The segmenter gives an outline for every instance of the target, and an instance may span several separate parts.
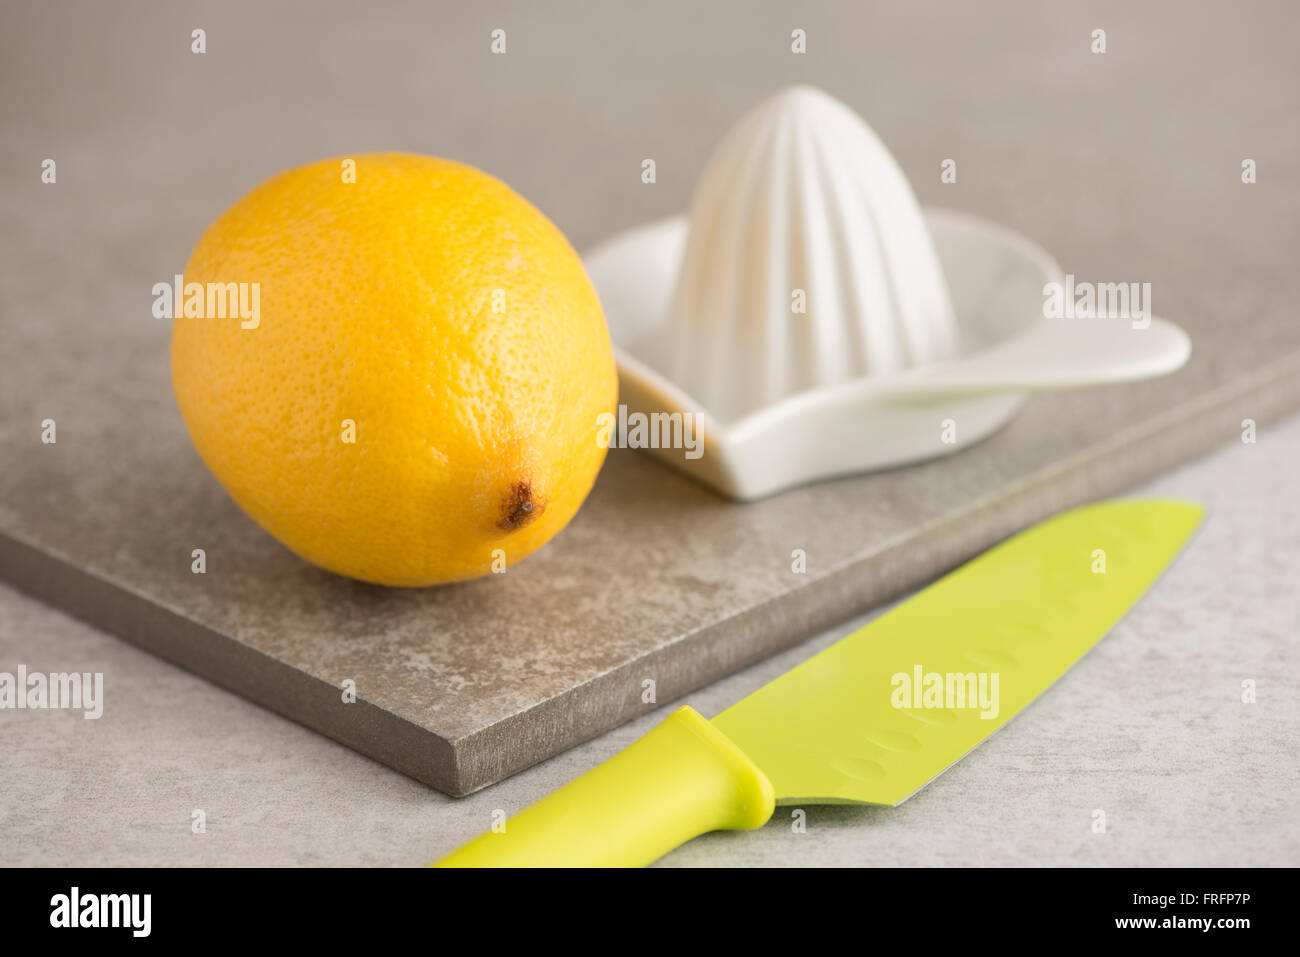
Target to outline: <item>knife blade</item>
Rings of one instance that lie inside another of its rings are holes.
[[[1203,507],[1176,501],[1114,501],[1073,508],[1015,535],[781,676],[709,721],[685,706],[629,748],[445,858],[435,866],[640,866],[707,830],[756,828],[767,821],[776,803],[845,803],[897,805],[935,778],[1020,712],[1095,645],[1145,592],[1180,551],[1203,517]]]

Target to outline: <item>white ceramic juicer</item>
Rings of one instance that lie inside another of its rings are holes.
[[[1123,318],[1046,318],[1046,291],[1066,278],[1052,257],[1024,236],[968,214],[920,207],[904,174],[883,143],[850,108],[818,90],[798,86],[779,93],[741,118],[720,143],[699,181],[690,213],[633,228],[591,249],[583,259],[603,303],[616,350],[625,415],[667,425],[670,416],[687,416],[701,445],[690,453],[665,441],[646,451],[728,497],[747,501],[812,481],[910,463],[958,451],[986,437],[1011,420],[1031,390],[1072,388],[1142,379],[1174,371],[1186,362],[1191,347],[1183,330],[1157,317],[1138,325]]]

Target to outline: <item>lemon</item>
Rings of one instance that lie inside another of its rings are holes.
[[[388,152],[322,161],[275,176],[230,208],[201,236],[184,272],[184,299],[174,305],[171,357],[173,389],[193,442],[209,469],[244,511],[298,556],[341,575],[385,585],[420,586],[466,579],[506,569],[545,544],[570,521],[588,494],[606,454],[597,421],[616,407],[617,381],[610,340],[598,299],[572,246],[555,226],[508,186],[481,171],[444,159]]]

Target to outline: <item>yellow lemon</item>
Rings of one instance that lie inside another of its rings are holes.
[[[507,567],[539,548],[569,522],[590,490],[606,453],[597,421],[615,409],[618,380],[600,303],[576,253],[556,227],[505,184],[473,168],[438,158],[387,153],[323,161],[275,176],[230,208],[203,234],[185,270],[174,314],[171,356],[173,387],[191,437],[205,463],[241,508],[294,553],[333,572],[380,584],[418,586],[470,578]]]

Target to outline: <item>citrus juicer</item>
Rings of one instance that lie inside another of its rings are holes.
[[[1160,318],[1046,318],[1044,296],[1066,277],[1052,257],[1027,237],[969,214],[920,206],[902,170],[879,138],[850,108],[817,89],[797,87],[782,91],[747,113],[721,140],[697,185],[690,213],[630,228],[590,249],[583,260],[602,301],[613,339],[626,415],[689,417],[695,431],[695,454],[661,441],[646,451],[731,499],[752,500],[813,481],[912,463],[958,451],[986,438],[1013,418],[1031,391],[1120,383],[1166,374],[1184,365],[1191,351],[1188,337],[1178,326]]]

